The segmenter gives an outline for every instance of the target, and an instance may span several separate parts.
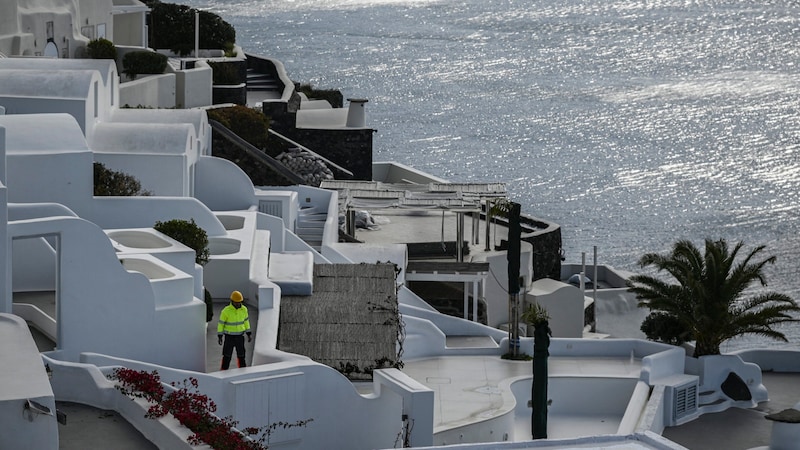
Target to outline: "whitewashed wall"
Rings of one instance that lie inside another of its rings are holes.
[[[10,247],[7,230],[8,226],[8,194],[6,186],[6,128],[0,123],[0,256],[0,274],[6,274],[6,276],[0,276],[0,312],[12,312],[12,307],[11,280],[8,274],[8,270],[9,259],[8,254]]]
[[[201,155],[205,155],[210,154],[211,138],[211,130],[205,110],[199,109],[168,110],[166,109],[156,110],[148,109],[114,109],[109,122],[118,122],[132,124],[188,124],[194,127],[195,135],[198,141],[198,145],[194,146],[198,149],[198,155],[194,156],[193,162]]]
[[[249,210],[255,206],[255,193],[252,183],[247,175],[237,166],[231,162],[220,158],[212,157],[201,157],[196,164],[196,175],[194,196],[212,209],[222,211]]]
[[[506,253],[497,252],[497,254],[486,257],[486,262],[490,263],[490,271],[498,276],[487,276],[485,292],[488,324],[494,328],[509,322],[508,309],[508,265]],[[520,252],[520,276],[524,278],[525,282],[529,285],[532,279],[533,263],[533,252],[531,244],[522,241]],[[520,294],[522,298],[528,286],[520,286]]]
[[[54,65],[63,70],[84,70],[97,72],[102,82],[102,87],[99,91],[98,103],[100,120],[108,120],[113,108],[118,107],[119,95],[119,75],[114,60],[94,59],[74,59],[54,61],[46,58],[1,58],[0,63],[0,69],[33,70],[53,71]],[[46,109],[41,112],[48,112]]]
[[[97,224],[102,228],[107,229],[152,227],[156,221],[166,221],[174,219],[194,220],[197,225],[204,229],[209,236],[224,236],[227,232],[211,210],[195,198],[155,197],[95,197],[92,203],[92,211],[83,217]]]
[[[139,273],[128,273],[120,263],[108,238],[96,225],[77,218],[54,218],[14,222],[8,226],[11,238],[56,234],[60,236],[58,264],[60,268],[57,351],[63,359],[76,361],[80,352],[93,351],[196,370],[203,370],[205,366],[205,304],[194,298],[193,278],[163,263],[157,263],[162,269],[174,273],[169,281],[172,285],[163,290],[165,299],[157,297],[150,279]],[[87,317],[92,317],[91,324],[87,326]]]
[[[67,113],[73,116],[84,133],[90,143],[94,132],[94,126],[100,115],[100,100],[102,81],[97,71],[77,70],[69,70],[49,71],[0,69],[0,101],[6,108],[6,114],[63,113]]]
[[[63,204],[80,214],[86,211],[91,198],[93,189],[92,158],[91,152],[75,152],[77,153],[37,154],[29,154],[25,155],[15,154],[7,156],[9,168],[8,177],[9,201],[22,203],[31,202],[53,202]]]
[[[33,448],[47,450],[58,450],[58,426],[55,415],[55,399],[35,343],[24,320],[16,316],[0,313],[0,340],[4,343],[0,348],[0,357],[4,362],[4,368],[0,373],[0,384],[3,388],[3,394],[0,398],[0,422],[4,431],[0,435],[0,448],[7,449]],[[35,401],[49,409],[52,414],[38,414],[23,407],[29,399]]]
[[[223,237],[209,237],[210,258],[204,269],[204,284],[214,298],[227,298],[233,290],[239,290],[247,296],[254,291],[251,287],[257,274],[263,277],[268,273],[269,237],[269,231],[257,231],[255,213],[241,213],[244,220],[241,228],[226,230],[227,234]],[[215,241],[219,241],[220,245],[215,245]],[[261,259],[259,255],[266,255]]]
[[[129,106],[127,107],[176,108],[176,79],[175,74],[162,74],[158,75],[140,75],[134,80],[125,82],[120,85],[120,103],[121,107]]]
[[[77,212],[85,212],[90,202],[93,187],[92,164],[92,154],[87,147],[83,135],[74,118],[66,114],[47,114],[34,117],[27,115],[8,115],[0,116],[0,126],[7,126],[6,144],[7,184],[10,188],[9,200],[19,203],[44,202],[55,202],[63,204]],[[48,129],[46,133],[42,132],[42,128]]]
[[[113,34],[106,37],[116,44],[128,46],[146,46],[147,40],[145,25],[145,11],[137,11],[139,12],[121,13],[114,13],[112,22],[113,24]]]
[[[533,304],[538,304],[546,310],[550,318],[549,323],[553,337],[572,338],[582,338],[584,323],[584,297],[580,289],[562,282],[546,278],[534,281],[525,296],[525,303],[523,310]],[[529,325],[528,334],[532,336],[533,330]]]
[[[147,371],[157,370],[164,382],[179,381],[194,375],[198,380],[201,392],[210,396],[218,406],[217,416],[232,415],[244,424],[266,425],[280,420],[313,419],[309,424],[299,429],[299,439],[286,441],[286,434],[271,441],[271,446],[289,449],[326,448],[369,449],[394,447],[396,438],[401,430],[405,403],[395,387],[373,386],[374,394],[365,396],[358,393],[349,380],[335,370],[307,359],[232,370],[210,374],[195,373],[94,354],[85,354],[82,361],[99,366],[124,366]],[[271,397],[269,403],[251,402],[245,397],[236,396],[246,390],[260,389],[269,395],[270,386],[288,379],[302,380],[302,389]],[[432,391],[406,379],[410,384],[406,391],[416,396],[423,408],[432,411],[433,403]],[[421,416],[415,426],[421,431],[432,430],[432,416]],[[391,382],[384,379],[374,384]],[[430,403],[428,407],[423,406],[426,400]],[[290,430],[289,437],[296,430]]]
[[[176,79],[176,108],[193,108],[213,105],[212,94],[212,69],[204,61],[198,61],[196,68],[175,71]]]

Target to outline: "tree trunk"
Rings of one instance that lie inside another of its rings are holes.
[[[551,330],[549,328],[549,323],[545,321],[534,326],[534,342],[532,396],[532,416],[531,420],[532,434],[533,439],[547,439],[548,387],[548,361]]]
[[[520,216],[521,204],[512,202],[508,214],[508,238],[507,261],[508,268],[507,272],[508,278],[508,285],[509,301],[511,302],[510,331],[509,349],[512,356],[515,357],[519,355],[519,326],[520,310],[519,298],[520,286],[519,282],[520,272],[520,259],[521,233]]]
[[[697,340],[695,344],[695,348],[693,356],[696,358],[701,356],[712,355],[717,355],[721,354],[720,349],[719,343],[714,342],[710,342],[703,340]]]

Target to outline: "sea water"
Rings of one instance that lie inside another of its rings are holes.
[[[522,204],[523,212],[561,224],[566,260],[574,262],[597,246],[600,263],[638,272],[637,260],[646,252],[666,252],[677,239],[689,239],[701,247],[705,238],[744,241],[747,249],[766,244],[764,255],[777,255],[777,263],[767,269],[768,287],[800,300],[800,281],[795,259],[800,249],[798,206],[800,199],[800,76],[800,3],[793,0],[563,0],[557,1],[525,0],[190,0],[183,3],[217,12],[237,29],[237,42],[248,52],[282,60],[292,79],[342,91],[345,97],[367,98],[367,124],[375,129],[374,160],[395,160],[450,180],[464,182],[506,182],[512,199]],[[788,347],[781,343],[748,339],[728,344],[726,349],[756,345]],[[789,347],[800,348],[800,326],[784,327],[792,342]]]

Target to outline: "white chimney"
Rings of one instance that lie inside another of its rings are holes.
[[[365,105],[368,101],[367,99],[361,99],[349,98],[347,102],[350,102],[347,116],[346,127],[351,128],[366,128]]]

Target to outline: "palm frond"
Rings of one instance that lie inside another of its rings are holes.
[[[743,334],[753,334],[785,341],[785,335],[772,327],[783,323],[799,321],[800,308],[794,300],[786,295],[774,292],[764,292],[744,299],[745,292],[755,283],[766,286],[765,267],[776,262],[775,256],[763,257],[762,253],[766,247],[761,245],[744,254],[744,243],[740,241],[731,247],[724,239],[717,240],[705,239],[703,253],[688,240],[679,240],[673,246],[671,252],[664,254],[648,253],[640,258],[639,263],[642,267],[653,267],[660,273],[667,273],[675,282],[650,275],[635,275],[629,279],[628,290],[636,296],[640,307],[646,307],[655,312],[661,312],[683,324],[696,338],[696,356],[719,353],[719,347],[723,341]]]

